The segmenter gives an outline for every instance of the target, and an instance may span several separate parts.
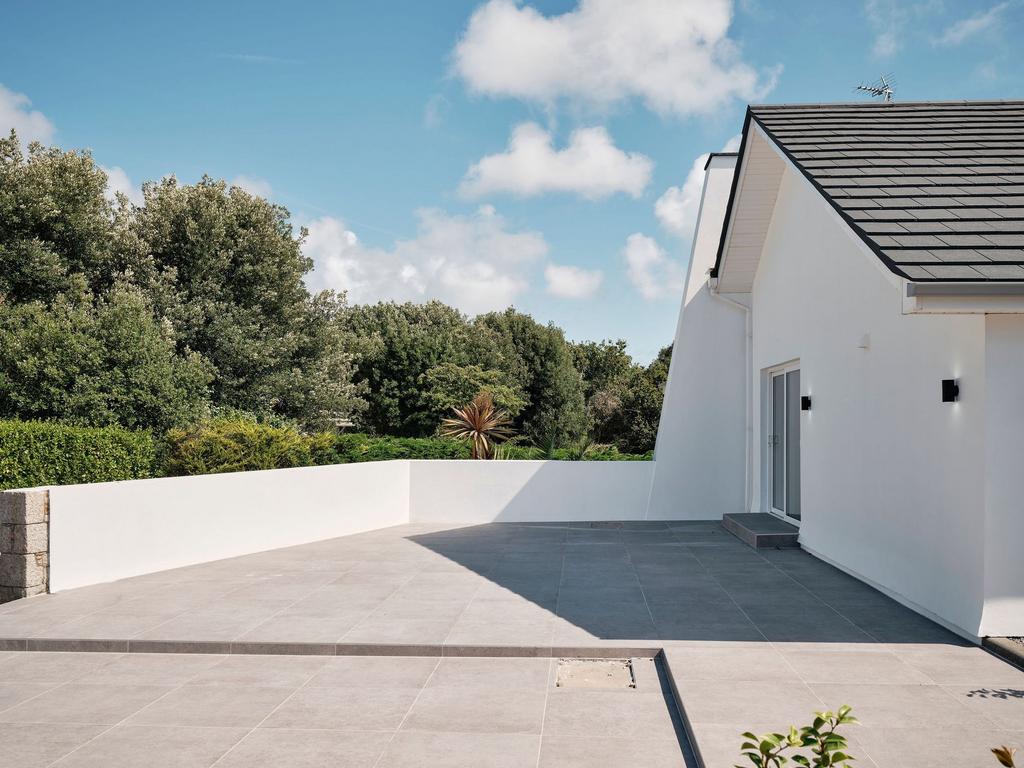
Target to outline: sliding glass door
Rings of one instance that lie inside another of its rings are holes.
[[[798,521],[800,517],[800,370],[794,365],[772,371],[769,376],[768,409],[768,473],[770,510],[776,514]]]

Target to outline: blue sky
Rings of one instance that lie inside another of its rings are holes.
[[[899,100],[1021,98],[1024,72],[1015,44],[1024,32],[1023,3],[871,0],[867,2],[604,0],[515,3],[511,0],[420,2],[82,2],[9,3],[0,37],[0,125],[69,148],[90,148],[118,188],[136,196],[139,183],[171,173],[188,182],[204,173],[234,181],[283,204],[311,231],[306,250],[318,263],[310,286],[347,289],[352,300],[440,298],[471,313],[512,304],[542,320],[556,322],[574,339],[625,338],[636,357],[648,361],[673,334],[698,190],[692,170],[701,153],[723,149],[739,131],[746,103],[852,100],[852,85],[893,72]]]

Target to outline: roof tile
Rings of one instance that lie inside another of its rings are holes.
[[[1024,280],[1024,101],[959,102],[867,103],[751,106],[750,114],[841,214],[858,225],[858,233],[895,271],[917,280]]]

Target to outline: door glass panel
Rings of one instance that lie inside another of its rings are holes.
[[[786,437],[785,441],[786,465],[786,504],[785,511],[788,516],[800,520],[800,374],[799,369],[786,373]]]
[[[786,509],[785,492],[785,454],[784,450],[785,440],[785,376],[776,374],[772,379],[772,433],[771,437],[772,499],[772,507],[782,512]]]

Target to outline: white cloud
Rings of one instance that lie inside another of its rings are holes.
[[[552,135],[536,123],[527,122],[514,127],[506,152],[486,156],[469,168],[459,189],[464,196],[477,198],[495,193],[506,193],[526,197],[552,192],[575,193],[589,199],[601,199],[620,192],[636,198],[642,194],[650,178],[653,164],[649,158],[639,153],[628,153],[618,149],[603,126],[574,130],[565,149],[554,149]]]
[[[269,198],[272,192],[272,186],[267,180],[256,177],[251,177],[243,174],[236,176],[228,182],[230,186],[236,186],[244,190],[252,195],[264,198]]]
[[[599,270],[587,270],[569,265],[549,264],[545,269],[545,277],[549,294],[562,298],[583,299],[592,297],[601,286],[603,279],[603,273]]]
[[[645,299],[652,300],[681,294],[685,277],[683,268],[679,263],[669,258],[664,250],[654,239],[639,233],[634,233],[628,237],[622,253],[627,265],[627,273],[630,280]]]
[[[732,15],[731,0],[581,0],[572,11],[550,17],[512,0],[488,0],[474,12],[454,51],[454,71],[476,93],[517,98],[549,105],[563,98],[601,108],[636,97],[658,113],[682,115],[711,113],[734,99],[759,100],[773,88],[779,69],[761,73],[743,60],[737,44],[727,35]]]
[[[45,144],[51,143],[56,129],[52,122],[40,111],[31,109],[31,102],[28,97],[23,94],[12,91],[0,84],[0,132],[5,138],[9,133],[11,129],[15,129],[23,145],[36,140]]]
[[[920,0],[916,2],[907,2],[907,0],[866,0],[864,7],[866,16],[875,36],[872,45],[872,55],[881,59],[891,58],[903,48],[908,32],[923,26],[943,10],[943,0]]]
[[[698,215],[705,173],[704,168],[710,154],[705,153],[694,160],[683,186],[670,186],[655,203],[655,215],[662,226],[669,232],[683,239],[692,238]],[[733,152],[738,150],[742,138],[739,134],[730,139],[720,152]]]
[[[473,215],[449,215],[437,208],[418,211],[418,230],[415,238],[399,240],[389,249],[364,246],[340,219],[323,217],[308,223],[309,235],[303,246],[304,253],[314,260],[315,268],[309,279],[311,287],[316,290],[328,288],[347,291],[352,303],[366,303],[381,300],[409,301],[442,300],[472,314],[504,308],[512,304],[529,286],[530,274],[547,253],[548,245],[540,232],[510,231],[504,219],[490,206],[481,206]]]
[[[141,188],[132,182],[126,171],[118,166],[110,167],[100,166],[107,176],[107,184],[104,195],[113,203],[116,199],[116,193],[124,193],[132,203],[138,206],[142,205],[144,200]]]
[[[980,12],[967,18],[958,21],[948,27],[944,31],[935,41],[937,45],[950,46],[958,46],[970,38],[989,31],[995,27],[1001,15],[1011,3],[1002,2],[985,11]]]

